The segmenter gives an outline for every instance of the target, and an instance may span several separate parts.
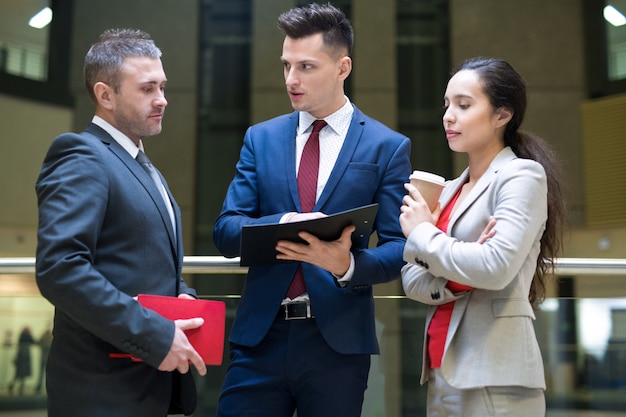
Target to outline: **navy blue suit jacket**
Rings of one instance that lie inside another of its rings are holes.
[[[402,198],[405,193],[403,186],[410,174],[410,140],[362,113],[356,108],[344,143],[329,179],[313,211],[318,211],[330,214],[377,202],[379,207],[374,227],[378,239],[376,248],[352,248],[355,261],[354,276],[345,288],[338,287],[331,273],[308,263],[303,263],[304,276],[318,327],[328,344],[340,354],[371,354],[379,351],[375,333],[375,321],[372,285],[398,279],[403,264],[402,253],[405,241],[398,220]],[[295,172],[295,140],[299,113],[295,112],[250,127],[246,133],[235,177],[227,192],[222,211],[215,224],[214,243],[225,257],[239,257],[241,232],[243,225],[275,223],[287,212],[301,212]],[[231,342],[247,346],[256,346],[265,337],[276,315],[297,267],[297,263],[284,263],[271,266],[252,266],[249,270],[230,336]]]
[[[143,307],[131,297],[144,293],[174,296],[180,293],[196,294],[184,282],[181,275],[183,256],[180,211],[170,193],[177,226],[175,235],[162,197],[148,174],[109,134],[92,123],[83,133],[65,133],[54,140],[45,158],[36,186],[39,208],[39,221],[36,272],[37,282],[42,294],[55,306],[54,337],[49,355],[47,373],[50,416],[157,416],[167,414],[172,388],[172,374],[156,369],[169,351],[175,328],[174,323]],[[142,364],[125,359],[110,359],[109,354],[115,352],[131,353],[143,360]]]

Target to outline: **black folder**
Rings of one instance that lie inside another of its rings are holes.
[[[339,238],[344,228],[350,225],[355,225],[356,229],[352,235],[352,246],[366,246],[370,236],[378,207],[377,203],[329,215],[326,217],[304,221],[280,224],[276,223],[263,225],[247,225],[242,228],[240,266],[267,265],[292,262],[294,261],[280,260],[276,259],[277,252],[274,247],[279,240],[287,240],[301,243],[305,243],[297,234],[302,231],[308,232],[325,241],[331,241]]]

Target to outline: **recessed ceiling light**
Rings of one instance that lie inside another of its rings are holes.
[[[608,5],[603,9],[603,14],[606,21],[607,21],[611,24],[616,27],[622,26],[622,25],[626,24],[626,17],[618,10],[614,6]]]
[[[51,22],[53,14],[49,6],[42,9],[29,20],[29,26],[39,29],[43,28]]]

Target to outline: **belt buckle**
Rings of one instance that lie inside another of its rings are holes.
[[[286,304],[282,307],[284,307],[284,319],[287,320],[301,320],[314,318],[315,316],[311,314],[311,308],[310,303],[306,302],[297,302],[299,303]],[[289,306],[291,305],[295,307],[295,305],[303,305],[301,304],[306,304],[306,314],[302,316],[298,315],[290,316],[289,313]]]

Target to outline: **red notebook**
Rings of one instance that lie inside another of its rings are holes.
[[[225,326],[225,303],[220,301],[206,300],[194,300],[175,297],[141,294],[136,298],[145,307],[151,309],[171,320],[200,317],[204,318],[204,324],[196,329],[186,330],[185,333],[192,345],[202,357],[206,365],[221,365],[223,357]]]

